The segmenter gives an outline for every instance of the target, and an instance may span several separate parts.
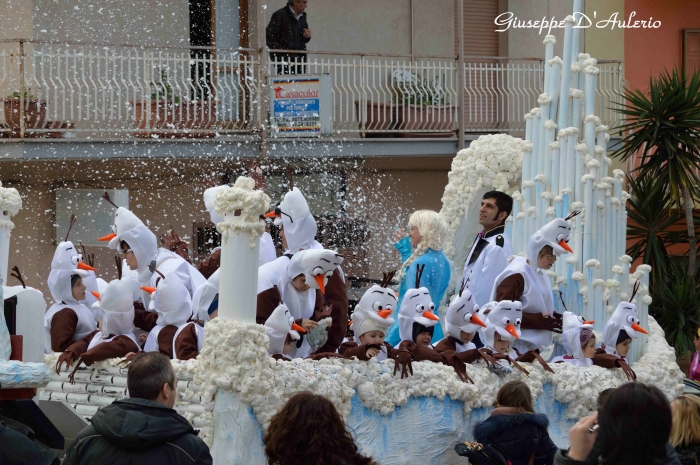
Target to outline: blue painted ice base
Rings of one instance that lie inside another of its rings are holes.
[[[492,408],[473,409],[466,419],[462,402],[451,400],[448,396],[442,402],[433,397],[410,398],[405,407],[398,407],[391,414],[383,416],[364,407],[356,395],[352,400],[352,410],[346,422],[354,432],[357,443],[364,454],[371,455],[380,465],[466,465],[466,459],[455,454],[454,447],[458,442],[471,439],[474,425],[488,417]],[[220,390],[216,394],[215,419],[216,427],[212,455],[217,465],[266,465],[262,440],[262,432],[250,407],[240,402],[235,394]],[[544,394],[536,400],[536,411],[547,415],[550,421],[549,433],[553,441],[561,448],[568,447],[568,432],[576,420],[565,420],[566,405],[555,400],[552,385],[544,384]]]

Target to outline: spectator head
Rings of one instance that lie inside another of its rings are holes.
[[[599,392],[599,394],[597,400],[597,408],[600,410],[605,404],[614,391],[616,389],[614,388],[608,388]]]
[[[374,461],[360,454],[357,447],[342,418],[332,403],[325,397],[302,391],[292,396],[286,404],[272,419],[263,440],[269,464],[284,465],[317,465],[334,464],[375,465]]]
[[[148,400],[156,402],[170,408],[174,406],[177,394],[176,392],[177,380],[175,372],[168,357],[158,352],[143,352],[135,357],[129,366],[127,378],[127,385],[130,397]]]
[[[305,10],[307,6],[307,0],[288,0],[288,5],[293,9],[296,14],[302,14]]]
[[[512,211],[513,201],[512,197],[503,192],[497,191],[488,191],[483,197],[479,213],[479,223],[483,226],[485,231],[504,224],[506,219]]]
[[[700,443],[700,398],[696,396],[684,394],[677,397],[671,404],[673,417],[670,441],[674,448],[686,448]]]
[[[535,413],[532,396],[530,389],[524,382],[517,380],[513,380],[504,384],[498,391],[494,405],[496,407],[505,407],[518,408],[527,413]]]
[[[602,464],[631,465],[645,463],[654,463],[663,459],[667,456],[665,447],[670,435],[672,426],[671,409],[669,403],[662,392],[654,386],[634,382],[625,384],[615,389],[605,403],[599,414],[598,421],[600,426],[597,442],[601,445]]]
[[[700,327],[695,330],[693,337],[694,346],[696,351],[700,351]]]

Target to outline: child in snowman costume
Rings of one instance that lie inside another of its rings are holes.
[[[485,345],[484,348],[489,349],[492,353],[492,357],[498,360],[505,360],[526,374],[530,373],[517,363],[519,355],[512,347],[512,343],[521,337],[522,309],[522,304],[517,301],[504,300],[499,302],[488,302],[482,309],[487,316],[486,323],[486,327],[481,329],[480,336]],[[493,366],[498,375],[502,372],[509,372],[509,370],[501,369],[501,365],[494,365]]]
[[[294,321],[294,319],[285,305],[279,305],[273,312],[264,324],[266,333],[269,339],[269,347],[268,352],[273,359],[280,360],[293,360],[290,356],[296,344],[301,338],[300,333],[305,333],[306,331]]]
[[[333,251],[322,249],[313,249],[297,252],[291,259],[287,259],[287,266],[278,278],[279,270],[269,267],[263,267],[259,270],[256,321],[263,325],[280,303],[285,303],[298,325],[302,327],[308,332],[312,332],[323,318],[331,317],[332,323],[328,331],[326,342],[314,352],[335,352],[342,342],[347,326],[348,301],[346,288],[337,271],[338,266],[342,263],[343,257]],[[295,358],[306,358],[314,351],[305,337],[291,355]]]
[[[184,360],[195,358],[201,350],[204,340],[204,328],[189,320],[192,315],[191,299],[188,291],[182,282],[177,276],[167,275],[163,276],[156,270],[154,271],[160,276],[155,288],[141,287],[144,291],[150,294],[151,303],[149,305],[156,313],[157,319],[149,321],[152,326],[143,348],[144,352],[157,351],[173,359]]]
[[[103,316],[99,330],[91,339],[85,338],[72,344],[59,358],[56,365],[56,372],[59,373],[64,362],[68,367],[76,360],[80,359],[75,368],[74,374],[82,361],[86,366],[90,366],[94,363],[112,358],[122,357],[132,352],[136,352],[140,350],[137,340],[133,332],[134,307],[130,291],[130,283],[119,276],[119,279],[111,281],[102,293],[93,293],[96,300],[95,306],[99,305]],[[120,262],[117,257],[117,265],[119,270]]]
[[[380,361],[391,359],[395,360],[395,368],[394,375],[401,367],[401,378],[408,376],[409,370],[412,374],[411,361],[412,357],[408,351],[401,349],[395,349],[384,341],[387,330],[395,321],[391,316],[397,302],[397,298],[394,292],[389,287],[395,271],[384,274],[381,284],[369,287],[354,309],[351,329],[354,337],[359,343],[349,341],[343,343],[339,349],[339,353],[346,356],[351,356],[363,361],[375,360]]]
[[[555,357],[550,361],[553,363],[569,363],[575,366],[582,367],[588,367],[593,365],[593,357],[596,351],[596,338],[593,332],[593,325],[594,321],[584,321],[584,318],[566,310],[563,314],[563,324],[562,343],[568,355]]]
[[[57,246],[51,265],[51,270],[48,280],[48,286],[55,303],[49,308],[44,317],[45,339],[45,352],[63,352],[73,343],[87,337],[91,339],[97,330],[97,323],[91,310],[83,303],[86,298],[86,286],[82,283],[82,279],[88,276],[89,272],[96,270],[83,262],[83,258],[78,252],[72,242],[68,241],[69,228],[65,240]]]
[[[219,281],[220,271],[218,268],[207,280],[207,281],[198,287],[192,298],[192,305],[195,318],[202,323],[205,324],[218,316],[219,288]]]
[[[393,348],[407,350],[411,355],[414,361],[430,361],[452,366],[460,379],[464,382],[473,382],[469,377],[466,371],[465,364],[454,351],[437,352],[430,343],[433,327],[438,324],[439,318],[432,312],[435,308],[428,289],[419,285],[425,265],[417,266],[415,288],[408,290],[405,294],[398,313],[399,320],[398,324],[402,341]]]
[[[637,317],[636,305],[631,302],[639,288],[639,281],[634,285],[632,296],[629,301],[620,302],[603,329],[601,347],[593,357],[593,364],[606,368],[622,368],[629,380],[636,380],[636,375],[629,365],[626,357],[629,352],[631,342],[636,339],[639,333],[648,334],[646,330],[640,326]]]
[[[516,256],[495,281],[491,299],[495,301],[508,300],[521,302],[523,315],[521,329],[522,335],[513,345],[522,353],[533,350],[537,351],[552,344],[554,332],[561,333],[562,325],[561,315],[555,312],[550,279],[546,273],[553,265],[558,255],[573,252],[567,243],[570,237],[571,225],[569,220],[581,212],[575,211],[565,219],[557,218],[547,224],[530,237],[526,249],[526,258]]]
[[[124,207],[117,207],[112,233],[98,239],[102,241],[109,241],[109,247],[118,251],[123,257],[130,269],[138,272],[137,278],[141,286],[156,287],[156,281],[158,277],[156,270],[165,275],[180,279],[191,297],[194,292],[205,280],[202,274],[180,256],[168,250],[158,247],[156,236],[144,224],[137,216]],[[147,292],[143,292],[140,299],[146,308],[149,300]],[[106,193],[104,198],[109,201],[109,197]]]

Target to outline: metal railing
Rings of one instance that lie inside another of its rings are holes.
[[[458,60],[453,56],[393,56],[378,54],[345,54],[334,52],[310,52],[304,55],[290,55],[284,51],[262,52],[258,50],[205,47],[171,47],[153,48],[123,45],[105,45],[15,41],[0,43],[0,96],[4,96],[4,111],[0,113],[0,137],[103,138],[110,139],[222,137],[241,134],[266,136],[270,124],[268,78],[289,74],[330,75],[332,100],[332,132],[347,137],[448,137],[457,134],[459,111],[465,114],[465,133],[524,132],[524,114],[536,105],[543,86],[543,60],[495,57],[466,57],[464,68],[464,100],[460,102]],[[611,109],[617,101],[622,81],[620,62],[599,62],[600,73],[597,91],[597,108],[603,108],[602,123],[615,127],[620,116]]]

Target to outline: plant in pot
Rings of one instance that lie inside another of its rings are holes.
[[[400,123],[398,127],[398,131],[417,131],[410,133],[401,133],[405,137],[448,137],[454,134],[456,119],[456,105],[451,105],[445,89],[445,76],[427,76],[421,73],[412,73],[403,71],[392,76],[392,89],[394,96],[394,100],[401,108],[399,115]]]
[[[209,137],[215,134],[203,131],[210,130],[216,122],[216,101],[207,99],[203,100],[189,100],[176,95],[166,70],[161,69],[158,74],[160,79],[150,82],[150,100],[130,101],[134,108],[136,126],[138,130],[134,133],[138,137],[173,138],[190,138]]]
[[[46,115],[46,100],[36,100],[31,93],[31,88],[24,90],[24,111],[25,137],[37,137],[37,133],[32,133],[33,129],[42,129]],[[11,131],[1,133],[9,135],[12,138],[17,138],[21,136],[21,106],[20,91],[16,91],[3,99],[5,122]]]

